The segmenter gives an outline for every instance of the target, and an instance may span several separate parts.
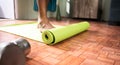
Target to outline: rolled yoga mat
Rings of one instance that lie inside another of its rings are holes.
[[[42,38],[44,43],[47,44],[52,45],[57,43],[61,41],[71,37],[77,34],[79,34],[79,33],[84,31],[88,29],[90,25],[88,22],[82,22],[74,24],[73,24],[66,26],[52,29],[44,31],[42,34]]]

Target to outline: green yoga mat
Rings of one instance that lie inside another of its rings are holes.
[[[44,42],[45,43],[51,45],[55,44],[61,41],[71,37],[75,35],[88,29],[90,25],[88,22],[79,22],[81,23],[72,24],[67,26],[54,28],[54,29],[44,31],[42,34],[42,38]]]
[[[0,30],[3,31],[18,35],[24,37],[38,41],[43,42],[47,44],[54,44],[61,41],[71,37],[72,36],[84,31],[88,29],[90,25],[89,24],[88,22],[82,22],[74,24],[73,24],[66,26],[62,26],[54,25],[56,28],[49,30],[47,30],[42,33],[41,33],[39,29],[37,29],[37,23],[33,23],[19,24],[15,24],[4,26],[0,26]]]

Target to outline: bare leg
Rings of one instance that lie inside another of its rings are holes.
[[[49,0],[38,0],[38,28],[50,29],[53,28],[52,24],[50,23],[48,18],[47,15],[47,8]]]

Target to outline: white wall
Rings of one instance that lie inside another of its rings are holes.
[[[0,17],[3,18],[7,18],[14,19],[14,6],[13,2],[14,4],[13,0],[0,0]]]
[[[15,8],[16,10],[16,18],[19,19],[33,19],[37,18],[37,12],[33,11],[33,0],[16,0]]]
[[[16,0],[16,8],[17,8],[16,12],[18,12],[17,17],[17,19],[37,19],[37,14],[38,16],[37,11],[36,13],[33,9],[33,1],[35,0]],[[59,0],[60,2],[60,7],[61,11],[60,9],[61,13],[61,16],[67,16],[66,11],[66,5],[65,7],[66,3],[66,0]],[[48,12],[48,16],[51,17],[55,17],[56,16],[56,12],[54,13]]]

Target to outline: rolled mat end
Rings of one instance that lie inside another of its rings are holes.
[[[53,43],[55,39],[54,36],[51,32],[52,31],[47,30],[42,32],[42,37],[43,41],[45,44],[49,44]]]

